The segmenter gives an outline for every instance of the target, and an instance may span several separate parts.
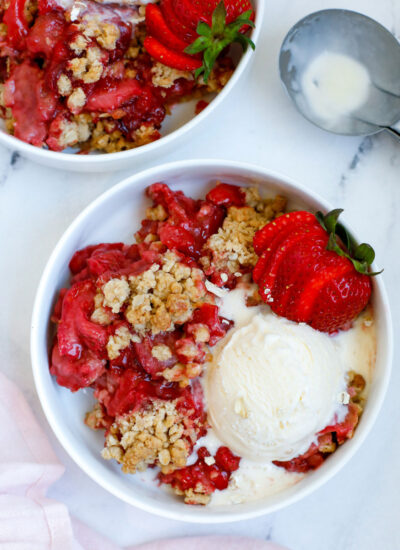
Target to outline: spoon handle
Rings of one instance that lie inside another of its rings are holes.
[[[384,131],[385,130],[391,135],[399,141],[400,141],[400,133],[399,131],[392,127],[384,127]]]

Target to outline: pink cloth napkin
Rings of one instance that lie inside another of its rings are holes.
[[[64,473],[64,468],[58,461],[44,433],[35,419],[23,395],[16,386],[0,373],[0,550],[120,550],[117,546],[101,537],[80,522],[71,518],[65,505],[46,497],[47,489]],[[135,550],[227,550],[284,550],[279,546],[259,540],[239,537],[200,537],[163,540],[135,547]]]

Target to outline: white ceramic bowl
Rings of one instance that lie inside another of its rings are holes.
[[[256,46],[255,53],[250,47],[241,58],[230,80],[224,88],[199,115],[194,116],[194,108],[197,100],[177,105],[174,109],[172,115],[166,117],[161,129],[162,138],[154,142],[131,150],[114,153],[107,153],[87,155],[79,155],[69,152],[55,152],[33,146],[22,141],[6,133],[0,119],[0,144],[10,149],[17,151],[23,156],[38,163],[58,169],[83,172],[99,172],[124,169],[130,166],[134,167],[136,162],[141,162],[150,158],[154,159],[158,155],[163,154],[176,147],[184,138],[188,139],[191,132],[207,119],[209,124],[213,124],[212,116],[216,109],[232,90],[245,73],[257,52],[257,46],[262,27],[265,5],[264,0],[252,0],[256,10],[255,28],[252,33],[251,37]]]
[[[77,249],[99,242],[130,241],[142,218],[146,201],[143,191],[148,185],[161,180],[176,188],[181,188],[190,196],[201,197],[216,179],[241,185],[246,182],[258,183],[271,193],[285,194],[297,207],[306,206],[311,209],[327,211],[333,208],[317,195],[282,176],[259,167],[227,161],[205,160],[193,160],[159,166],[128,178],[102,195],[83,211],[63,235],[50,258],[43,274],[37,294],[33,313],[31,339],[32,364],[37,390],[46,416],[61,444],[81,468],[105,489],[128,503],[160,515],[185,521],[217,523],[249,518],[272,512],[298,500],[312,492],[338,472],[357,450],[373,425],[383,401],[390,374],[392,354],[392,330],[389,306],[381,276],[374,279],[373,303],[376,315],[378,348],[374,378],[364,412],[354,437],[335,452],[317,471],[309,473],[301,482],[279,494],[257,502],[218,508],[191,507],[167,493],[142,481],[140,475],[132,476],[122,474],[118,465],[112,461],[104,461],[99,454],[103,444],[103,434],[91,430],[83,424],[84,413],[93,405],[89,389],[74,394],[58,386],[49,372],[49,349],[51,337],[50,317],[58,290],[68,282],[68,261]]]

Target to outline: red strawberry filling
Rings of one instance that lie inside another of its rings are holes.
[[[199,502],[198,495],[210,496],[216,489],[222,491],[228,487],[231,474],[239,468],[240,458],[236,456],[226,447],[220,447],[217,451],[215,457],[211,457],[211,455],[204,446],[197,450],[198,460],[192,465],[168,474],[160,474],[159,479],[161,483],[168,484],[186,496],[186,502],[189,504]]]
[[[317,443],[313,443],[305,453],[289,461],[274,461],[274,465],[284,468],[290,472],[304,473],[319,468],[328,457],[336,450],[337,446],[342,444],[348,439],[352,437],[362,411],[361,407],[355,403],[350,403],[348,407],[348,412],[343,422],[338,423],[328,426],[319,433]]]

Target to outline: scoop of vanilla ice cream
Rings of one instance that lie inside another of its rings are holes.
[[[208,369],[206,384],[209,419],[221,440],[234,452],[240,456],[255,461],[288,460],[305,452],[314,440],[316,434],[330,422],[338,406],[338,394],[345,389],[345,368],[333,338],[304,324],[297,324],[272,314],[258,313],[247,324],[236,329],[228,340],[220,344]]]

